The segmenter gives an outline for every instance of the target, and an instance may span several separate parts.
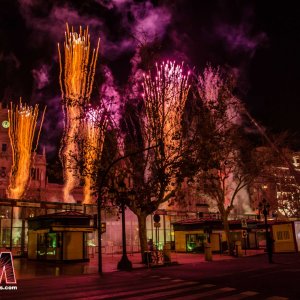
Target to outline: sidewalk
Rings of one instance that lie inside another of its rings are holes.
[[[24,258],[15,258],[14,263],[15,271],[17,279],[26,279],[40,277],[54,277],[58,276],[71,275],[94,274],[98,272],[98,261],[96,256],[88,262],[84,263],[60,263],[36,261],[31,261]],[[180,253],[172,252],[171,257],[171,261],[180,264],[193,264],[201,262],[205,262],[204,254],[184,253]],[[117,264],[121,258],[121,254],[103,254],[102,258],[103,262],[103,271],[104,273],[117,271]],[[141,263],[141,253],[128,254],[129,261],[132,261],[133,269],[146,268],[148,267]],[[213,261],[228,260],[235,259],[237,258],[227,255],[213,254]],[[246,250],[246,256],[250,256],[264,254],[264,250]]]

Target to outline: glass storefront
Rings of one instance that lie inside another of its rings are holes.
[[[37,259],[42,260],[51,260],[51,259],[55,260],[59,260],[61,257],[61,247],[62,233],[38,233],[37,238]]]
[[[204,252],[204,244],[206,240],[206,234],[186,234],[186,246],[187,252]]]
[[[14,255],[22,255],[27,253],[28,235],[28,229],[27,220],[36,216],[69,211],[78,211],[92,216],[96,221],[97,205],[84,205],[77,203],[61,203],[41,201],[19,200],[0,199],[0,250],[8,249],[12,251]],[[101,215],[102,220],[105,224],[106,230],[102,235],[102,253],[120,253],[122,250],[122,242],[121,221],[117,212],[111,208],[104,208]],[[147,236],[148,240],[152,239],[154,243],[158,243],[159,248],[163,248],[164,244],[170,244],[173,250],[175,247],[172,221],[181,220],[184,216],[178,216],[173,212],[164,212],[161,216],[160,227],[156,230],[153,223],[153,215],[149,215],[147,219]],[[128,209],[126,209],[126,226],[127,248],[127,252],[140,252],[140,247],[138,221],[136,216]],[[51,235],[45,236],[40,232],[39,239],[39,255],[41,260],[46,254],[50,259],[59,256],[59,239],[62,237]],[[87,241],[87,252],[91,257],[96,255],[98,251],[98,242],[97,231],[86,234],[85,238]]]

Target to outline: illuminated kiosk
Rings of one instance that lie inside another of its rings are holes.
[[[52,214],[42,215],[28,219],[28,258],[36,260],[59,261],[88,261],[87,240],[87,234],[94,231],[94,227],[90,225],[92,216],[75,211],[66,211]]]

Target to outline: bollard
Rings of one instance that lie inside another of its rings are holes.
[[[242,256],[242,252],[241,241],[236,241],[235,244],[235,252],[237,257],[238,257]]]
[[[149,267],[152,262],[151,251],[146,251],[144,252],[143,263],[145,264]]]
[[[163,250],[164,258],[164,262],[167,263],[171,262],[171,245],[170,243],[166,243],[164,246]]]
[[[204,247],[205,257],[205,261],[212,261],[212,253],[211,244],[209,243],[205,243]]]

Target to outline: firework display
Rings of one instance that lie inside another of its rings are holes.
[[[100,159],[102,152],[103,146],[107,125],[107,120],[104,109],[89,109],[86,114],[86,118],[84,120],[84,145],[83,149],[84,161],[84,168],[85,172],[84,181],[84,203],[88,204],[92,203],[91,191],[92,189],[94,179],[97,175],[97,169],[95,165],[95,162]]]
[[[33,149],[34,138],[37,126],[37,121],[39,113],[38,104],[33,107],[23,104],[20,100],[20,104],[14,107],[11,103],[11,109],[7,111],[10,124],[9,131],[9,135],[12,151],[12,167],[10,175],[10,183],[7,190],[7,194],[8,198],[17,199],[21,199],[25,194],[30,178],[30,171],[34,158],[34,154],[37,148],[39,137],[44,118],[45,110],[43,112],[36,140],[36,144]]]
[[[210,66],[207,66],[204,71],[203,74],[198,76],[198,84],[197,86],[199,95],[205,107],[209,110],[214,122],[216,126],[219,131],[225,130],[229,128],[234,124],[240,123],[240,112],[242,108],[242,105],[239,99],[234,96],[229,88],[228,83],[223,78],[219,68],[214,68]],[[220,114],[221,111],[222,117]]]
[[[61,145],[60,154],[61,160],[64,168],[64,179],[65,183],[64,190],[64,202],[70,201],[70,193],[74,187],[78,184],[79,173],[78,172],[77,159],[79,151],[76,140],[79,134],[80,122],[84,108],[89,102],[92,90],[99,47],[99,39],[96,49],[90,50],[90,37],[88,31],[88,27],[85,31],[80,27],[79,33],[74,32],[73,27],[71,32],[67,24],[65,36],[64,51],[64,58],[61,54],[59,44],[58,47],[60,70],[59,79],[63,101],[64,117],[65,127]]]
[[[185,105],[189,89],[188,79],[190,74],[184,75],[183,72],[183,65],[178,65],[173,62],[168,61],[158,66],[156,63],[156,76],[153,78],[150,73],[144,75],[143,88],[144,92],[143,96],[145,101],[147,119],[146,124],[146,134],[151,145],[159,144],[159,141],[163,141],[165,154],[166,158],[171,159],[179,150],[181,142],[181,123]]]

